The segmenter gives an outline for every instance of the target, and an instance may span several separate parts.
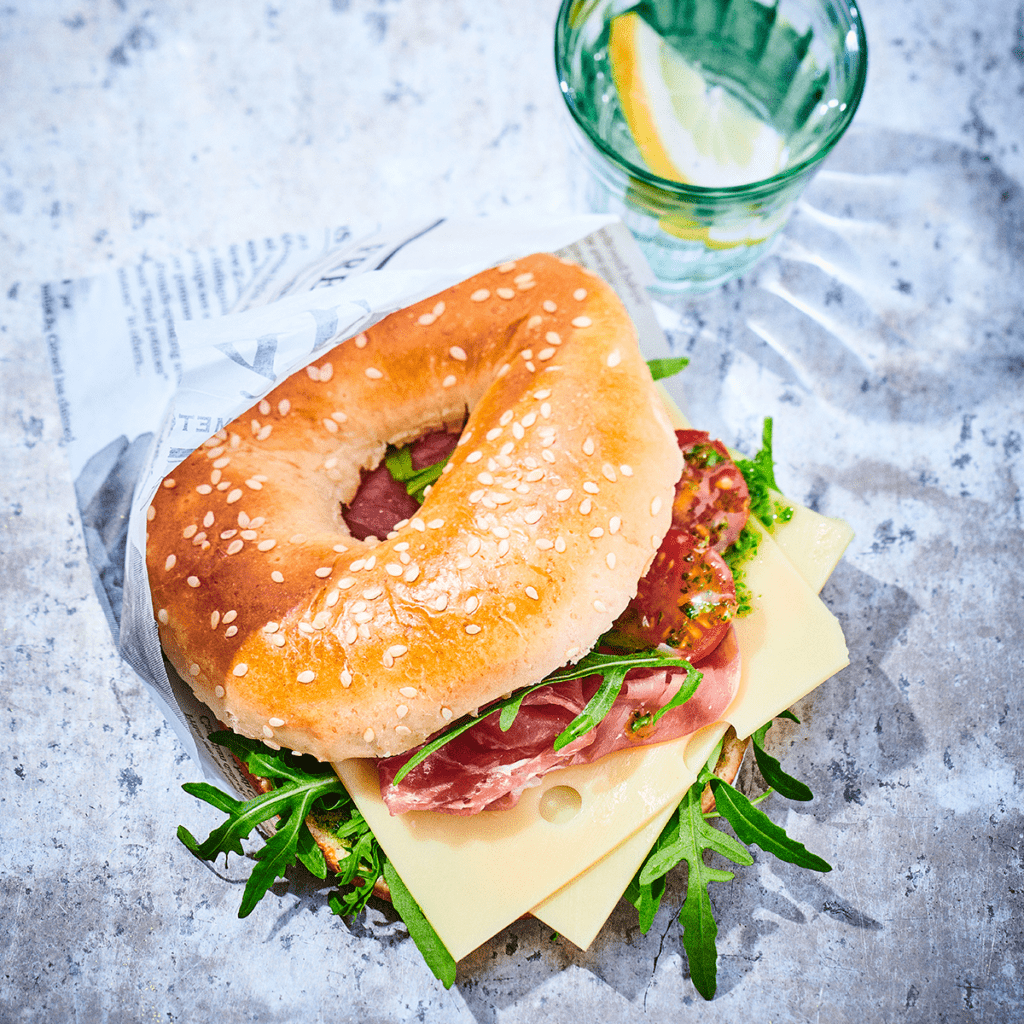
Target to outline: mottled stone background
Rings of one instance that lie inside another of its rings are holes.
[[[687,379],[693,418],[740,447],[756,443],[761,415],[775,416],[779,480],[790,495],[854,523],[858,537],[823,594],[847,630],[852,665],[800,705],[803,724],[777,729],[777,751],[818,794],[810,806],[770,800],[769,812],[837,867],[815,877],[766,857],[714,892],[721,948],[719,997],[705,1006],[689,983],[675,919],[667,905],[645,937],[623,904],[586,954],[533,921],[519,922],[466,959],[450,993],[435,985],[400,923],[380,905],[350,927],[330,915],[324,891],[305,875],[281,884],[246,922],[235,919],[245,861],[212,870],[194,860],[173,837],[178,822],[198,833],[219,819],[179,789],[198,774],[131,672],[118,661],[89,575],[42,337],[39,284],[200,247],[306,227],[436,214],[565,213],[576,201],[550,59],[555,0],[307,0],[300,2],[85,0],[9,0],[0,7],[0,464],[3,753],[0,758],[0,1021],[479,1021],[1007,1022],[1024,1020],[1024,828],[1019,690],[1024,672],[1021,476],[1024,465],[1024,8],[1019,0],[865,0],[872,70],[856,125],[810,190],[777,251],[754,275],[701,299],[672,301],[674,342],[694,358]],[[676,874],[666,904],[678,903],[685,876]]]

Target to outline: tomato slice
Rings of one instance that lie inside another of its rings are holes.
[[[614,649],[637,650],[667,644],[695,663],[715,649],[722,640],[737,610],[735,587],[731,571],[719,553],[711,548],[704,548],[688,530],[672,527],[667,533],[649,571],[639,583],[637,593],[605,638],[605,643]]]
[[[675,435],[684,457],[684,469],[676,490],[673,506],[673,527],[689,530],[699,545],[711,548],[720,553],[737,539],[749,515],[749,492],[745,479],[721,441],[711,439],[707,432],[692,430],[678,430]]]

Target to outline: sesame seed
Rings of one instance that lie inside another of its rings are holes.
[[[365,333],[361,333],[355,337],[354,340],[355,345],[359,348],[364,348],[368,342],[368,338]]]
[[[442,382],[442,387],[447,388],[453,387],[457,382],[457,378],[453,375],[447,375]]]
[[[375,738],[375,734],[373,728],[367,728],[364,732],[362,737],[364,741],[368,744],[373,742]]]
[[[474,463],[480,460],[483,454],[479,450],[475,450],[467,456],[465,461],[468,463]]]
[[[291,404],[288,399],[282,399],[278,405],[278,411],[281,416],[286,416],[290,410]]]
[[[176,484],[175,480],[168,478],[163,481],[163,487],[170,489],[175,488]]]
[[[582,446],[583,453],[591,457],[595,451],[595,444],[592,438],[588,437],[585,440]]]
[[[357,572],[363,569],[366,563],[366,559],[358,559],[352,563],[351,563],[349,567],[350,571]]]
[[[335,590],[329,593],[326,599],[326,606],[330,608],[335,606],[338,602],[340,598],[339,592]]]
[[[338,424],[332,419],[326,418],[321,421],[323,425],[330,433],[334,434],[339,431]]]
[[[217,486],[217,491],[223,491],[231,486],[229,481],[221,481]]]
[[[507,539],[510,535],[510,530],[503,526],[497,525],[493,527],[491,532],[496,536],[502,539]]]
[[[418,532],[425,532],[425,523],[420,517],[414,517],[409,524]],[[375,556],[370,556],[372,560]]]
[[[304,621],[300,621],[298,625],[299,630],[303,632],[308,634],[313,632],[313,626],[308,622]]]
[[[240,677],[244,676],[248,670],[248,665],[245,663],[238,663],[233,669],[233,675]],[[193,666],[197,671],[191,674],[198,674],[198,666]]]
[[[169,620],[169,616],[166,608],[161,608],[158,612],[157,617],[161,624],[167,624]]]
[[[414,698],[418,696],[417,690],[413,687],[406,686],[399,689],[399,693],[406,698]]]
[[[497,554],[499,558],[505,556],[508,552],[510,548],[509,540],[501,539],[497,547]]]
[[[606,563],[611,571],[615,568],[616,562],[616,555],[612,552],[608,552],[606,556]]]
[[[465,632],[470,635],[475,635],[481,632],[481,627],[475,623],[471,623],[465,626]]]
[[[526,482],[537,482],[544,478],[546,472],[542,469],[538,468],[533,470],[531,470],[525,477]]]
[[[515,269],[516,263],[513,261],[506,261],[496,268],[499,273],[504,274],[508,273]]]
[[[589,537],[596,539],[602,537],[604,534],[604,529],[600,527],[594,527],[589,533]]]
[[[471,504],[475,504],[483,498],[485,492],[481,489],[477,489],[469,494],[467,501]]]
[[[234,555],[243,549],[245,543],[240,539],[236,539],[231,542],[227,549],[227,555]]]
[[[410,735],[411,731],[407,726],[403,725],[398,725],[395,729],[396,734],[403,736]]]
[[[222,473],[220,469],[216,469],[212,471],[210,478],[211,483],[215,484],[219,483],[222,477]]]
[[[524,521],[529,524],[532,525],[538,522],[543,517],[543,510],[535,508],[528,511],[524,514]]]
[[[315,570],[315,575],[320,578],[325,578],[331,575],[333,568],[328,566],[323,566],[325,567],[320,567]]]
[[[495,481],[494,476],[489,472],[484,471],[478,474],[477,481],[488,486],[493,485]]]
[[[337,590],[346,590],[352,587],[356,582],[354,578],[350,577],[345,577],[336,583]]]
[[[449,355],[454,359],[460,361],[466,361],[468,357],[466,351],[462,348],[458,346],[451,346],[449,349]]]
[[[449,721],[453,718],[453,713],[451,709],[445,706],[441,706],[440,712],[442,717],[445,721]]]
[[[403,704],[396,706],[396,714],[399,719],[404,718],[408,713],[409,709],[407,705]]]
[[[620,350],[616,348],[608,356],[606,362],[608,367],[613,368],[620,364],[622,358]]]
[[[485,438],[489,441],[495,440],[502,432],[500,427],[495,427],[488,431]]]
[[[419,315],[418,320],[418,324],[425,326],[429,326],[435,322],[436,318],[433,314],[429,313]]]
[[[526,595],[533,600],[539,600],[539,595],[536,589],[532,586],[526,586],[525,591]]]
[[[303,684],[312,682],[315,679],[316,675],[313,670],[304,670],[298,674],[296,678],[298,682]]]
[[[558,346],[561,344],[562,340],[560,336],[557,332],[551,331],[546,333],[545,338],[551,346]],[[541,397],[538,393],[537,398]],[[547,395],[543,396],[547,398]]]
[[[284,579],[283,574],[279,571],[276,570],[271,572],[271,578],[274,582],[279,583],[283,583]]]
[[[238,501],[242,497],[243,493],[240,488],[234,488],[228,495],[226,499],[228,504],[232,504]]]
[[[471,556],[477,555],[481,547],[481,542],[479,538],[475,536],[469,538],[467,545],[467,553]]]
[[[564,539],[560,536],[556,538],[554,546],[557,552],[561,553],[565,552],[566,548],[566,543]]]
[[[513,435],[516,440],[522,440],[525,435],[525,431],[521,423],[517,421],[512,426],[512,431]]]
[[[417,566],[411,566],[406,572],[403,578],[405,582],[410,583],[414,582],[418,578],[419,570]]]
[[[384,588],[378,585],[367,589],[362,592],[362,597],[370,601],[375,600],[384,593]]]
[[[553,313],[557,311],[557,307],[556,303],[551,300],[545,300],[542,304],[542,308],[549,313]]]
[[[263,632],[270,634],[276,633],[280,627],[278,622],[273,621],[269,621],[263,628]]]
[[[260,401],[258,408],[262,415],[267,415],[271,411],[271,407],[269,402],[265,399]]]
[[[199,545],[205,540],[207,536],[205,532],[199,532],[193,539],[193,545]],[[228,537],[233,536],[236,531],[228,531],[227,535]]]
[[[238,525],[243,528],[248,527],[253,524],[252,522],[247,514],[243,511],[239,511],[237,519]]]
[[[490,297],[490,292],[486,289],[478,289],[471,294],[470,299],[474,302],[480,302],[484,301]]]
[[[511,299],[515,297],[515,290],[505,287],[496,289],[496,294],[501,298],[505,300]]]
[[[385,651],[382,657],[382,662],[385,667],[390,668],[394,666],[394,659],[392,655],[386,651]]]
[[[525,364],[526,368],[531,372],[536,372],[536,368],[535,364],[531,361],[527,361]]]
[[[198,527],[194,524],[187,527],[183,530],[183,538],[189,539],[196,534]]]
[[[217,685],[215,688],[215,696],[219,698],[223,698],[226,692],[223,686]]]
[[[156,511],[154,506],[150,505],[147,509],[147,521],[153,521],[156,515]]]
[[[208,528],[212,526],[215,520],[214,514],[212,511],[208,511],[205,516],[203,522],[204,527]]]
[[[375,367],[367,367],[365,371],[366,377],[376,380],[382,379],[384,375],[382,371]]]
[[[198,664],[193,663],[189,669],[189,674],[194,677],[199,675],[200,669]],[[239,674],[236,667],[235,675],[244,674],[244,671]],[[247,670],[247,666],[244,666],[245,670]]]
[[[593,504],[590,498],[585,498],[579,506],[578,511],[583,515],[587,515],[592,511]]]
[[[212,493],[213,488],[208,484],[201,484],[196,487],[197,492],[203,495],[207,495]]]
[[[559,490],[556,494],[556,499],[561,502],[567,500],[571,497],[573,492],[571,488],[566,488]]]
[[[626,477],[630,477],[634,474],[631,466],[623,464],[624,465],[620,465],[619,470],[622,475]]]
[[[506,442],[501,449],[498,458],[501,465],[507,468],[512,464],[508,458],[515,446],[513,442]]]
[[[434,604],[435,609],[439,611],[443,611],[447,608],[448,598],[446,594],[440,594]]]
[[[604,604],[601,600],[597,599],[593,603],[595,610],[601,613],[605,612],[606,608]]]
[[[193,588],[197,588],[201,585],[198,577],[192,575],[187,578],[187,584]]]
[[[541,550],[550,550],[554,545],[549,539],[543,538],[538,538],[535,542],[535,546]]]
[[[216,460],[213,464],[214,469],[222,469],[227,467],[230,462],[230,458],[226,456]]]
[[[340,680],[343,686],[347,688],[351,686],[353,679],[353,677],[347,668],[340,673]]]
[[[523,272],[523,273],[516,275],[513,280],[518,285],[533,280],[534,276],[532,272]]]
[[[435,518],[427,523],[428,528],[433,529],[437,529],[441,528],[444,524],[444,519],[439,518]]]
[[[533,396],[536,400],[541,401],[550,397],[552,392],[548,389],[543,389],[535,392]]]
[[[385,570],[390,576],[397,577],[402,575],[403,569],[401,565],[396,563],[389,563],[385,565]]]
[[[621,519],[617,516],[613,516],[609,522],[609,534],[615,534],[619,531],[621,524]]]
[[[533,330],[540,326],[543,321],[542,317],[538,315],[534,315],[529,318],[526,326],[528,330]]]
[[[583,483],[583,488],[587,493],[594,494],[599,493],[599,488],[597,484],[591,481],[587,481]]]
[[[268,739],[272,739],[274,735],[273,730],[267,725],[263,725],[263,732],[264,736]]]
[[[651,516],[657,515],[660,510],[662,506],[662,502],[661,497],[657,496],[651,501]]]
[[[257,436],[257,441],[264,441],[268,439],[273,429],[273,424],[265,424],[260,430]]]
[[[211,628],[216,629],[219,623],[220,619],[220,614],[219,610],[215,610],[211,615]]]
[[[584,316],[580,316],[573,319],[571,322],[574,327],[581,328],[585,328],[592,325],[592,320],[588,317]]]
[[[266,552],[272,550],[276,545],[276,539],[269,538],[262,541],[257,544],[257,549],[262,552]]]
[[[320,368],[320,382],[328,382],[333,376],[333,365],[330,363],[325,363]]]
[[[357,627],[353,625],[348,627],[345,636],[345,642],[350,645],[354,643],[358,635]]]
[[[407,653],[408,649],[406,645],[397,644],[388,648],[388,652],[395,658],[401,657]]]
[[[541,453],[543,459],[550,463],[555,463],[555,455],[548,448],[544,448]]]
[[[504,376],[509,372],[511,368],[510,364],[506,363],[501,367],[496,375],[497,378],[500,378]]]
[[[317,367],[309,364],[306,368],[307,373],[310,378],[315,381],[318,381],[320,376],[319,371]]]
[[[651,534],[651,545],[654,550],[659,550],[661,543],[661,538],[657,535]]]

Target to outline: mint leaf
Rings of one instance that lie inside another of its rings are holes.
[[[655,381],[673,376],[683,370],[689,364],[689,359],[681,356],[648,360],[647,364],[652,376]]]
[[[384,878],[389,887],[393,906],[407,926],[411,937],[435,976],[449,990],[456,980],[456,964],[453,958],[390,862],[385,860],[383,867]]]
[[[781,767],[780,762],[766,751],[764,745],[767,733],[774,721],[770,720],[751,735],[755,759],[762,776],[767,784],[782,796],[799,801],[810,801],[813,797],[813,793],[807,785],[785,772]],[[788,711],[777,717],[787,717],[795,721],[799,721],[792,713]]]
[[[741,840],[749,845],[756,845],[779,859],[811,870],[826,872],[831,871],[831,866],[821,858],[807,851],[803,844],[789,836],[782,827],[777,825],[763,812],[732,786],[715,776],[702,775],[705,782],[710,781],[717,809],[728,822]]]

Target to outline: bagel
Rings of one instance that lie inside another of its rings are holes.
[[[238,733],[330,761],[404,753],[452,721],[583,656],[626,607],[670,524],[674,486],[683,468],[680,451],[625,309],[605,282],[577,266],[542,253],[483,272],[338,343],[204,443],[162,481],[148,510],[147,564],[160,640],[170,662],[217,718]],[[430,431],[460,429],[458,447],[417,513],[382,540],[353,538],[341,514],[359,487],[361,472],[378,466],[388,445],[403,445]]]

